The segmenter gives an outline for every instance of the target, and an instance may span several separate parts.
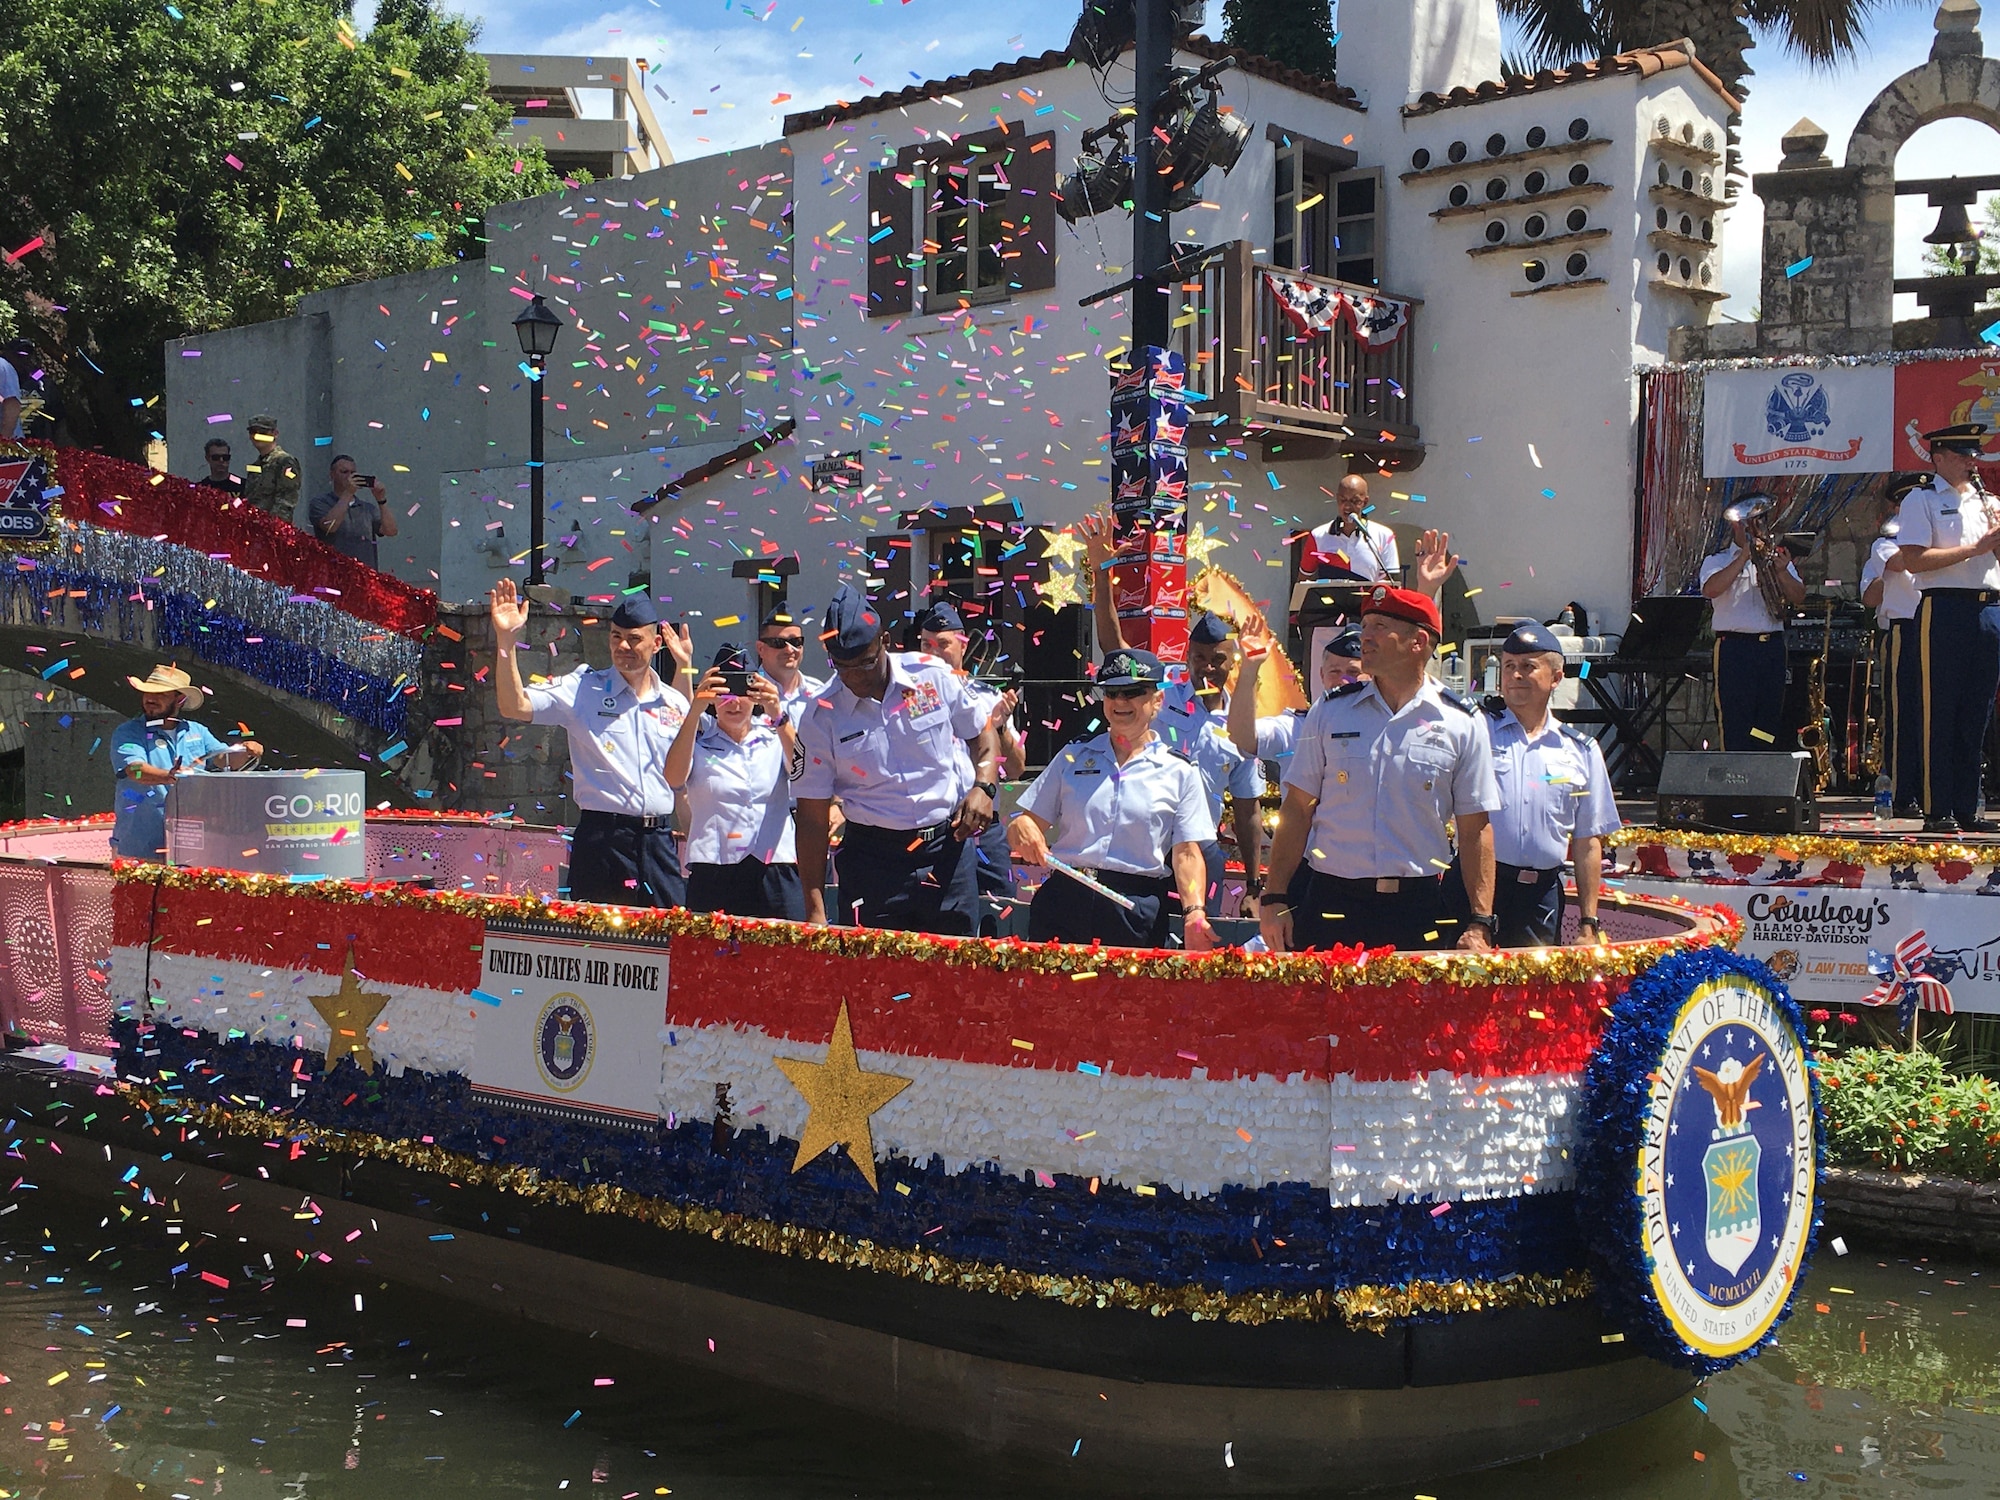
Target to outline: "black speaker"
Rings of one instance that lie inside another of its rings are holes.
[[[1656,825],[1728,833],[1786,833],[1817,832],[1820,825],[1814,792],[1815,773],[1811,756],[1804,752],[1670,752],[1665,756],[1657,790]]]

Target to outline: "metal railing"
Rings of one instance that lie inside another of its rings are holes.
[[[1238,422],[1333,438],[1351,437],[1358,446],[1413,447],[1418,439],[1413,386],[1416,299],[1397,298],[1412,305],[1411,324],[1396,342],[1381,350],[1367,348],[1344,317],[1325,330],[1302,336],[1264,277],[1272,267],[1254,260],[1247,240],[1229,243],[1178,291],[1171,337],[1188,362],[1191,383],[1211,397],[1215,408]],[[1328,291],[1354,297],[1391,295],[1374,288],[1304,273],[1279,272]]]

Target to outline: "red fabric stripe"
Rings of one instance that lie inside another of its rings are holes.
[[[161,889],[156,922],[153,907],[154,886],[121,882],[114,896],[114,944],[144,948],[150,934],[159,950],[245,961],[281,969],[306,970],[337,975],[344,971],[351,942],[358,971],[370,977],[465,995],[480,982],[484,924],[477,919],[439,910],[329,902],[308,896],[250,896],[231,892]]]
[[[1473,1077],[1580,1071],[1597,1041],[1603,1015],[1626,981],[1521,987],[1312,989],[1246,982],[1176,983],[1105,976],[1079,981],[1064,975],[1010,974],[922,961],[823,957],[750,944],[733,951],[709,941],[682,937],[671,945],[669,1024],[748,1026],[807,1045],[827,1043],[841,1002],[845,999],[858,1048],[991,1064],[1072,1070],[1085,1061],[1124,1075],[1185,1077],[1200,1066],[1209,1078],[1346,1074],[1362,1081],[1406,1079],[1441,1070]]]

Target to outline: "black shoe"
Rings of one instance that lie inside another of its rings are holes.
[[[1988,834],[2000,832],[2000,823],[1988,818],[1974,817],[1961,824],[1961,830],[1966,833]]]
[[[1906,802],[1896,806],[1893,810],[1892,817],[1899,819],[1905,819],[1914,820],[1923,818],[1923,810],[1921,804],[1914,802]]]
[[[1926,817],[1923,830],[1926,834],[1957,835],[1963,830],[1954,815],[1946,814],[1938,817]]]

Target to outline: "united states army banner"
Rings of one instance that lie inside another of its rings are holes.
[[[1767,479],[1807,473],[1871,473],[1909,466],[1895,461],[1896,366],[1885,365],[1815,369],[1791,367],[1708,371],[1704,384],[1704,475],[1710,478],[1762,477]]]

